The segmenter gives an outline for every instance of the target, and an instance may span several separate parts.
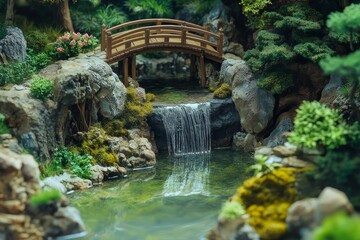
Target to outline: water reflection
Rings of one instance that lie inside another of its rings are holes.
[[[177,156],[173,158],[174,164],[173,169],[171,174],[165,182],[163,192],[163,196],[187,196],[195,194],[199,194],[207,196],[210,194],[209,187],[210,165],[210,154],[189,154],[187,155]]]

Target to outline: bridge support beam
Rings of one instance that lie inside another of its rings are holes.
[[[201,87],[205,87],[206,81],[206,75],[205,64],[205,60],[204,53],[202,53],[200,57],[200,83]]]
[[[131,58],[131,77],[135,82],[136,80],[136,55],[133,55]]]
[[[128,71],[129,65],[128,61],[129,62],[128,58],[125,58],[123,61],[123,82],[126,87],[130,86],[129,85],[128,78],[129,74]]]
[[[190,58],[191,62],[190,63],[190,77],[192,81],[194,81],[196,73],[196,57],[195,55],[191,55]]]

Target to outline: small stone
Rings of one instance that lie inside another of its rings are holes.
[[[282,164],[286,167],[301,168],[308,167],[312,167],[315,166],[311,163],[297,158],[298,157],[293,156],[292,157],[288,157],[283,159]]]
[[[15,90],[20,91],[27,89],[22,85],[15,85],[14,88]]]
[[[150,150],[145,150],[141,152],[140,157],[142,157],[146,159],[148,161],[154,161],[156,160],[156,156],[154,152]]]
[[[304,199],[296,202],[292,204],[288,210],[288,213],[286,218],[286,222],[289,229],[290,230],[296,230],[304,228],[308,228],[313,229],[317,224],[317,213],[316,213],[318,205],[318,199],[314,198],[310,198],[308,199]]]
[[[257,147],[255,150],[255,155],[258,155],[269,156],[273,154],[273,152],[272,148],[268,147],[264,147],[264,146],[262,147]]]
[[[271,156],[266,160],[266,164],[282,163],[283,159],[277,156],[273,155]]]
[[[25,208],[25,204],[21,202],[18,200],[9,200],[7,201],[0,201],[0,211],[4,213],[14,214],[18,214],[24,212]]]
[[[290,149],[282,145],[278,146],[277,146],[273,148],[273,151],[275,155],[281,157],[285,157],[294,156],[296,153],[296,149]]]
[[[6,134],[1,134],[0,136],[0,140],[3,140],[12,139],[12,135],[10,134],[4,133]]]

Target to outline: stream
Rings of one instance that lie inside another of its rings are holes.
[[[224,201],[234,194],[237,188],[246,178],[246,167],[252,163],[250,155],[230,150],[212,150],[211,154],[205,155],[191,155],[187,157],[176,158],[169,156],[167,152],[159,153],[156,168],[130,172],[126,178],[106,182],[102,185],[83,191],[77,191],[69,197],[72,204],[78,208],[84,221],[88,234],[84,239],[119,240],[166,240],[203,239],[210,228],[215,225],[219,212]]]

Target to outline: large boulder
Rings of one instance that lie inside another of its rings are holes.
[[[9,61],[21,61],[19,62],[25,61],[26,57],[26,52],[27,44],[22,31],[18,28],[17,27],[13,28],[7,28],[7,34],[4,38],[0,40],[0,52],[1,52],[6,56],[6,60]]]
[[[221,83],[227,83],[233,87],[231,88],[234,88],[240,85],[245,82],[247,82],[254,81],[254,77],[250,69],[247,65],[245,61],[240,59],[237,60],[233,59],[228,59],[224,61],[223,61],[220,72],[220,74],[219,78]]]
[[[293,130],[294,126],[290,117],[286,116],[282,117],[284,118],[281,118],[275,128],[265,140],[264,138],[263,145],[270,147],[274,147],[279,145],[283,145],[286,141],[287,140],[285,136],[283,135],[285,132],[289,132]]]

